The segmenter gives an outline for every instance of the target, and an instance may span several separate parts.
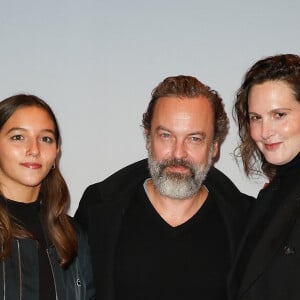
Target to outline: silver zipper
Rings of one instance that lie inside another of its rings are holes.
[[[5,261],[3,258],[2,265],[3,281],[3,300],[6,300],[6,272],[5,265]],[[2,246],[2,254],[3,252],[3,244]]]
[[[19,240],[16,240],[17,244],[18,256],[19,274],[19,291],[20,291],[19,295],[19,299],[21,300],[22,298],[22,275],[21,260],[20,247]]]
[[[48,249],[46,249],[46,251],[50,265],[52,273],[52,275],[54,283],[55,290],[56,300],[58,300],[57,292],[57,288],[55,279],[53,267],[50,255]]]

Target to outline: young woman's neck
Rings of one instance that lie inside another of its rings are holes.
[[[40,189],[40,186],[34,187],[19,187],[17,186],[13,187],[9,187],[1,186],[1,191],[2,195],[6,198],[17,202],[30,203],[35,202],[38,198],[39,193]]]

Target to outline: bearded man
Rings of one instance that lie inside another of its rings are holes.
[[[84,193],[75,216],[77,220],[87,231],[90,243],[97,295],[97,299],[106,300],[199,300],[227,300],[227,277],[243,227],[250,198],[239,191],[227,177],[213,166],[228,130],[228,120],[222,100],[216,92],[193,77],[180,75],[166,78],[153,90],[151,100],[143,117],[143,124],[148,154],[148,159],[137,162],[120,170],[102,182],[89,186]]]

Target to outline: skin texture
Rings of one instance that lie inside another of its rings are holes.
[[[290,86],[285,81],[267,81],[267,82],[253,86],[250,91],[248,103],[249,107],[250,131],[251,136],[259,149],[265,157],[268,162],[275,165],[282,165],[291,161],[300,151],[300,104],[296,99]]]
[[[213,157],[216,156],[218,149],[217,143],[213,142],[214,134],[213,120],[214,116],[211,106],[207,99],[203,97],[198,97],[190,99],[186,98],[170,97],[163,97],[158,100],[155,107],[150,132],[146,132],[148,139],[147,147],[150,147],[153,160],[160,162],[164,160],[177,159],[181,159],[186,160],[196,165],[205,166],[208,164],[208,159],[211,147],[213,147]],[[160,215],[164,218],[166,222],[173,226],[181,224],[190,218],[203,204],[207,196],[207,190],[201,186],[198,193],[189,198],[179,200],[160,195],[155,189],[152,182],[148,182],[148,190],[151,202]],[[168,166],[164,171],[168,173],[189,174],[191,169],[183,166],[173,165],[175,166]]]
[[[58,151],[58,149],[54,134],[54,124],[46,111],[38,107],[32,106],[18,109],[7,121],[2,128],[0,132],[0,174],[1,190],[5,197],[17,201],[28,202],[32,202],[36,200],[39,192],[41,183],[48,173],[54,164]]]

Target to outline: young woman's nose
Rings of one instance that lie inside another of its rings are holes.
[[[28,145],[27,149],[26,154],[34,157],[38,156],[40,152],[38,141],[34,139],[33,139],[29,141],[27,147]]]

